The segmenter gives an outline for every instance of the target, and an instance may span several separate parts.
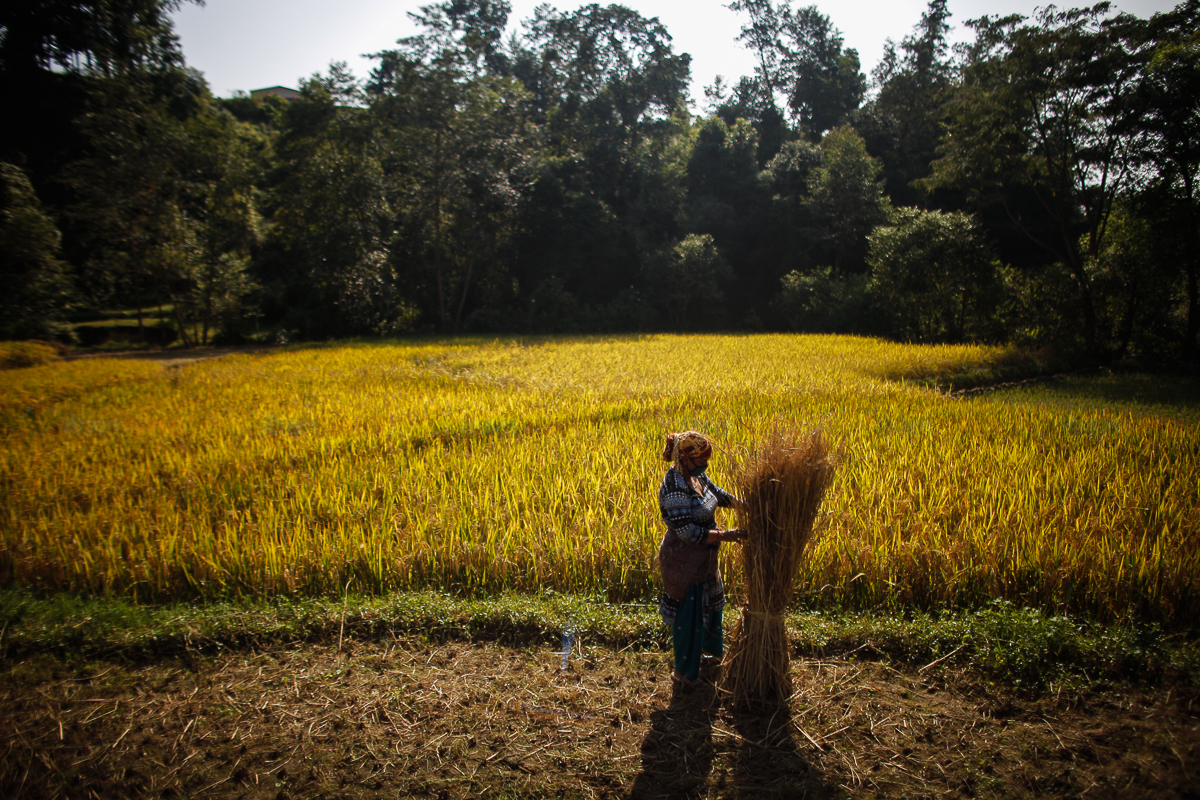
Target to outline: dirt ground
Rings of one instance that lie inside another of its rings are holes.
[[[0,662],[0,796],[11,798],[117,798],[150,797],[258,798],[379,797],[493,798],[508,797],[762,798],[909,797],[1200,797],[1200,699],[1194,691],[1124,689],[1026,699],[967,674],[846,660],[793,661],[794,694],[787,706],[760,713],[738,713],[710,686],[687,694],[672,691],[667,653],[582,648],[573,652],[564,674],[560,652],[477,643],[434,644],[400,639],[200,656],[147,663],[76,663],[46,656]]]

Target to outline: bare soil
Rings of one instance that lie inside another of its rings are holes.
[[[1200,707],[1193,689],[1142,690],[1129,687],[1029,699],[965,673],[842,659],[793,661],[794,694],[786,707],[739,713],[711,685],[686,694],[672,689],[668,653],[594,648],[574,652],[564,673],[559,653],[481,643],[436,644],[400,639],[205,655],[145,663],[78,663],[46,655],[0,662],[0,796],[11,798],[95,798],[170,797],[243,798],[392,797],[481,798],[519,797],[754,798],[1048,797],[1197,798]],[[705,674],[719,682],[719,666]]]

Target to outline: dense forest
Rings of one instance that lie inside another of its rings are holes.
[[[187,344],[434,332],[534,333],[735,330],[854,332],[917,342],[1003,342],[1068,351],[1093,360],[1196,361],[1200,315],[1200,0],[1145,19],[1115,13],[1108,5],[966,21],[973,40],[951,48],[946,0],[932,0],[911,32],[888,44],[877,69],[868,77],[828,15],[770,0],[731,1],[744,22],[739,39],[755,56],[755,73],[709,86],[701,114],[688,107],[689,63],[661,24],[621,5],[590,5],[565,13],[546,5],[512,29],[506,0],[441,0],[412,15],[420,32],[373,56],[374,71],[360,80],[339,64],[303,83],[298,100],[213,97],[200,73],[187,67],[169,17],[181,0],[32,0],[0,7],[0,80],[7,118],[0,131],[0,338],[70,338],[70,322],[114,308],[136,309],[140,325],[162,320]]]

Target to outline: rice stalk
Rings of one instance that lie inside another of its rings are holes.
[[[790,696],[789,656],[783,616],[791,603],[796,578],[824,496],[838,462],[820,427],[804,433],[776,428],[741,468],[737,485],[742,504],[739,510],[739,524],[750,536],[741,549],[745,601],[741,615],[734,628],[724,670],[725,687],[737,705],[779,702]]]

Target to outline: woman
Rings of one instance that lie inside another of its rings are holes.
[[[662,481],[659,492],[660,511],[667,527],[659,552],[659,564],[665,587],[660,606],[664,622],[671,628],[675,660],[674,680],[689,689],[699,685],[699,670],[703,653],[718,658],[723,654],[722,614],[725,601],[724,587],[718,564],[720,542],[743,540],[746,534],[739,529],[721,530],[715,526],[714,513],[717,507],[734,507],[738,500],[710,480],[705,473],[713,448],[707,437],[695,431],[668,434],[662,457],[673,464]]]

